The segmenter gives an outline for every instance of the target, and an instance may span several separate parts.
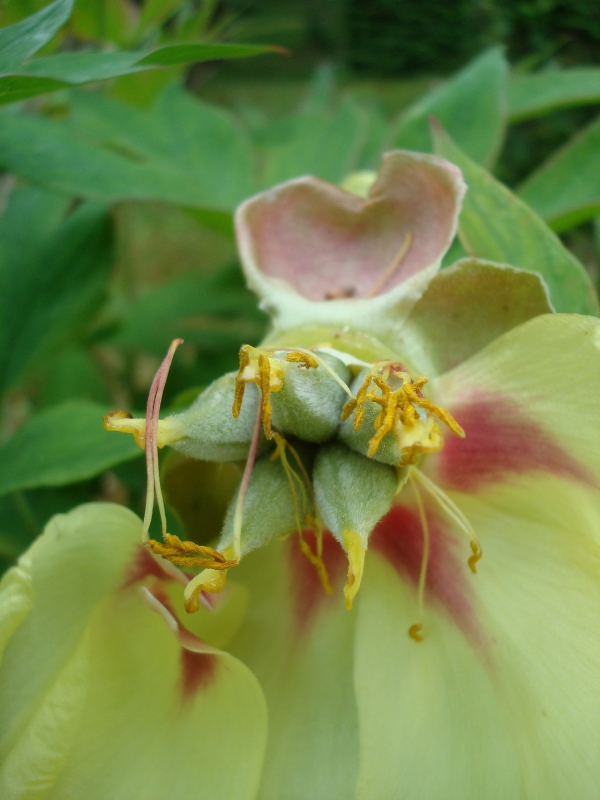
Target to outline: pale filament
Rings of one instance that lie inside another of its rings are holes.
[[[243,511],[244,504],[257,454],[260,437],[262,416],[261,415],[261,405],[259,402],[256,420],[249,452],[237,497],[234,514],[233,527],[233,544],[234,556],[238,561],[241,557],[241,542]]]
[[[469,520],[461,510],[451,499],[447,494],[416,467],[414,465],[411,470],[411,475],[414,475],[425,489],[431,495],[446,514],[452,520],[462,533],[466,534],[469,540],[473,554],[468,560],[469,565],[472,571],[476,572],[475,565],[481,556],[482,550],[477,536]]]
[[[409,636],[418,642],[422,641],[423,637],[421,633],[423,627],[424,607],[424,596],[430,551],[430,538],[429,527],[426,514],[417,484],[411,470],[409,478],[415,495],[423,534],[423,550],[418,585],[417,599],[418,613],[418,622],[412,625],[408,630]]]

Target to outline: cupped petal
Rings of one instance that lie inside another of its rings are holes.
[[[459,170],[448,162],[433,156],[402,151],[393,151],[385,155],[380,173],[365,199],[315,178],[302,177],[280,185],[249,199],[238,208],[236,215],[236,232],[244,270],[250,286],[260,297],[266,310],[274,317],[275,326],[282,330],[303,324],[338,323],[360,320],[368,314],[398,304],[401,298],[416,300],[437,269],[454,236],[465,186]]]
[[[342,590],[347,568],[346,555],[330,534],[326,534],[323,543],[323,558],[334,592],[332,596],[327,594],[314,567],[300,549],[297,536],[271,543],[267,547],[249,554],[236,569],[235,579],[248,587],[250,597],[246,619],[228,649],[252,669],[264,690],[269,711],[269,737],[259,796],[261,800],[325,800],[354,797],[358,764],[358,732],[352,677],[352,658],[355,615],[345,609]],[[304,538],[314,551],[316,544],[313,535],[307,531]]]
[[[0,794],[8,800],[41,798],[67,800],[85,798],[157,798],[254,798],[258,786],[266,736],[266,712],[263,695],[254,676],[236,659],[205,644],[175,621],[165,588],[170,577],[139,543],[143,523],[124,507],[92,503],[50,521],[45,532],[20,561],[19,568],[36,595],[35,605],[7,643],[0,675]]]
[[[594,800],[600,780],[600,629],[600,548],[593,540],[592,529],[600,526],[600,503],[588,502],[583,513],[578,507],[581,489],[569,482],[530,476],[520,486],[503,486],[493,504],[478,497],[452,496],[474,526],[485,553],[475,576],[467,570],[465,547],[440,511],[427,505],[431,545],[421,643],[411,640],[406,631],[419,615],[416,589],[423,546],[418,512],[409,502],[393,511],[373,535],[360,597],[356,637],[355,671],[360,733],[360,769],[357,795],[363,800],[423,800],[434,797],[465,800],[503,800],[507,798],[562,800],[572,797]]]
[[[510,331],[453,370],[438,378],[430,384],[434,396],[464,428],[466,437],[459,442],[448,436],[440,454],[426,463],[433,479],[445,487],[465,492],[482,492],[495,483],[520,480],[520,476],[533,473],[569,479],[597,491],[600,475],[600,320],[590,317],[557,314],[538,317]]]
[[[534,317],[552,312],[547,288],[538,274],[506,265],[473,258],[465,258],[437,274],[411,312],[399,335],[395,346],[398,353],[420,373],[432,377],[448,371],[479,351],[501,335]]]

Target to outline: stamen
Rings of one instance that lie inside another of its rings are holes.
[[[103,425],[105,430],[110,431],[117,431],[125,433],[132,434],[138,447],[145,450],[145,443],[146,423],[145,419],[135,419],[131,413],[123,410],[115,410],[103,416]]]
[[[300,364],[306,368],[317,368],[319,365],[315,357],[309,352],[297,350],[299,351],[294,351],[286,353],[286,361]]]
[[[217,593],[221,592],[225,586],[227,573],[226,569],[217,570],[209,568],[204,570],[200,573],[187,584],[184,590],[184,606],[187,613],[193,613],[199,610],[202,596],[202,592]]]
[[[156,439],[160,406],[169,369],[175,352],[183,340],[179,338],[172,342],[167,353],[152,382],[147,403],[145,444],[147,473],[147,492],[142,537],[143,541],[147,541],[149,537],[149,528],[152,516],[155,491],[162,525],[163,536],[167,533],[166,516],[160,483],[158,464],[158,449]]]
[[[447,410],[434,404],[425,398],[422,397],[417,393],[427,380],[426,378],[422,378],[413,385],[409,384],[405,384],[403,388],[407,396],[414,404],[432,412],[443,422],[449,427],[451,431],[461,438],[465,438],[465,432]]]
[[[417,642],[423,641],[423,636],[421,632],[423,628],[424,602],[424,595],[430,551],[430,536],[428,523],[425,511],[419,491],[411,472],[409,476],[416,500],[423,533],[423,550],[419,577],[417,599],[419,621],[408,628],[408,635]]]
[[[151,539],[147,543],[148,548],[154,553],[179,566],[201,566],[215,570],[226,570],[238,563],[234,560],[229,560],[222,554],[210,547],[196,544],[190,541],[182,541],[176,536],[166,533],[164,543]]]
[[[344,390],[352,399],[354,399],[352,392],[345,382],[340,377],[318,354],[312,351],[305,350],[304,348],[295,348],[295,351],[317,361]],[[287,355],[286,360],[291,360]]]
[[[482,557],[482,550],[476,534],[470,522],[466,516],[462,511],[451,499],[446,493],[417,468],[413,467],[411,471],[424,487],[438,503],[443,510],[463,533],[468,536],[472,553],[467,562],[473,574],[477,572],[476,565]]]
[[[300,519],[297,495],[294,486],[294,477],[298,478],[289,464],[285,451],[286,442],[280,434],[275,434],[274,436],[282,465],[286,473],[292,494],[294,506],[294,511],[297,530],[299,538],[299,545],[302,552],[316,569],[324,589],[328,594],[332,594],[333,590],[331,586],[326,568],[321,555],[315,555],[308,544],[303,537],[301,520]]]
[[[234,513],[233,528],[233,544],[234,558],[239,561],[241,557],[241,540],[242,526],[243,508],[250,481],[253,468],[256,458],[260,436],[261,424],[261,407],[259,406],[257,412],[253,435],[246,464],[240,485]]]
[[[240,348],[239,355],[239,368],[238,375],[236,378],[234,399],[232,409],[232,414],[234,418],[238,418],[241,410],[246,384],[241,378],[243,372],[250,362],[248,346],[244,346]]]
[[[264,432],[267,439],[272,439],[271,423],[272,407],[270,402],[271,384],[271,371],[269,357],[260,352],[258,359],[259,367],[259,382],[261,393],[261,412]]]
[[[369,292],[364,296],[368,298],[375,296],[394,274],[397,270],[408,251],[412,242],[412,234],[409,230],[397,254],[389,266],[376,282]]]

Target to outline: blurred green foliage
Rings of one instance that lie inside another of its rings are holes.
[[[142,452],[129,437],[105,434],[100,417],[113,407],[141,412],[155,371],[171,339],[184,337],[169,376],[164,405],[183,407],[212,379],[236,367],[239,346],[260,341],[267,321],[245,286],[236,258],[232,216],[237,204],[252,193],[306,172],[337,184],[357,169],[377,169],[384,149],[401,147],[441,153],[462,166],[469,188],[457,239],[444,263],[467,253],[542,272],[557,310],[596,314],[599,305],[592,287],[598,249],[593,236],[600,207],[599,123],[594,120],[600,100],[600,68],[511,69],[500,46],[486,48],[450,78],[386,82],[354,79],[328,66],[318,67],[309,83],[280,76],[295,62],[271,52],[266,42],[291,45],[306,33],[292,14],[280,39],[285,12],[296,7],[288,0],[269,17],[255,5],[174,0],[78,0],[71,15],[71,1],[8,0],[0,30],[0,91],[5,102],[0,114],[0,561],[10,563],[28,544],[51,515],[89,499],[111,499],[141,511],[146,480]],[[177,490],[184,483],[197,498],[209,497],[217,484],[233,492],[235,473],[220,479],[184,462],[167,458],[163,464],[173,532],[202,537],[202,507]],[[355,26],[362,7],[333,1],[305,4],[309,28],[322,50],[349,47],[353,38],[331,22],[352,11]],[[439,13],[450,27],[475,8],[466,2],[453,8],[454,23],[440,4]],[[561,136],[538,134],[563,116],[568,115]],[[252,82],[259,70],[276,71],[280,81]],[[425,46],[426,30],[418,35],[402,33]],[[381,4],[395,13],[410,4]],[[466,49],[446,58],[464,60]],[[433,139],[429,118],[439,121]],[[374,21],[379,5],[367,8]],[[509,180],[513,193],[496,179]]]

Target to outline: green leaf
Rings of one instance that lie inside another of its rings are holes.
[[[38,12],[13,25],[0,29],[0,72],[11,71],[36,52],[48,42],[69,18],[72,10],[73,0],[57,0]]]
[[[271,147],[268,156],[263,181],[264,186],[270,186],[301,175],[310,174],[333,183],[338,183],[357,166],[366,132],[367,119],[354,105],[351,101],[345,101],[334,115],[322,111],[308,112],[300,114],[290,120],[287,141],[278,147]]]
[[[553,307],[558,312],[599,314],[598,300],[586,270],[537,215],[534,211],[463,153],[440,126],[436,125],[432,129],[437,154],[453,162],[462,170],[468,189],[459,221],[459,237],[469,255],[511,265],[540,273],[548,286]]]
[[[0,494],[39,486],[60,486],[88,479],[122,462],[141,456],[142,452],[131,437],[104,431],[101,417],[111,409],[93,403],[72,401],[44,411],[29,419],[0,450]]]
[[[432,115],[442,124],[465,153],[477,163],[492,164],[502,143],[506,121],[506,88],[508,67],[501,48],[494,47],[476,58],[449,80],[433,91],[428,93],[401,115],[393,140],[394,147],[432,153],[432,143],[427,119]]]
[[[222,59],[242,58],[271,52],[275,49],[267,46],[214,44],[182,44],[163,47],[147,54],[136,52],[90,53],[66,53],[40,58],[18,67],[12,74],[0,76],[0,104],[6,104],[45,93],[98,81],[102,81],[162,66]]]
[[[600,213],[600,117],[578,134],[531,175],[519,188],[519,196],[528,203],[557,231],[562,231],[595,217]]]
[[[58,210],[64,210],[64,198],[55,198],[33,189],[21,189],[13,194],[6,212],[0,220],[0,387],[5,389],[19,382],[31,368],[39,365],[65,343],[72,341],[79,335],[103,296],[112,259],[112,226],[105,208],[94,204],[82,205],[50,232],[48,223],[42,219],[44,212],[57,223]]]
[[[168,66],[177,64],[245,58],[276,52],[282,52],[281,48],[260,45],[204,43],[180,44],[161,47],[135,62],[139,66],[151,65],[156,66]]]
[[[514,77],[509,81],[508,90],[509,120],[514,123],[544,115],[563,108],[600,103],[600,68],[577,68],[532,75],[523,75]]]
[[[153,199],[217,211],[230,211],[254,190],[252,155],[248,139],[228,113],[198,100],[173,86],[160,97],[154,109],[146,111],[113,101],[99,95],[78,95],[74,100],[74,114],[70,120],[53,121],[33,115],[5,114],[0,127],[0,163],[5,169],[31,181],[59,191],[100,200]]]

